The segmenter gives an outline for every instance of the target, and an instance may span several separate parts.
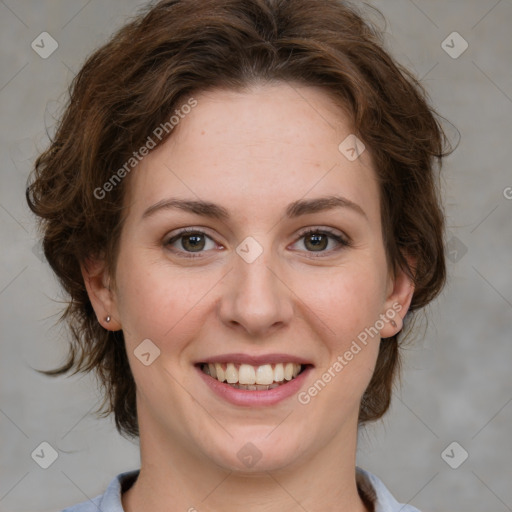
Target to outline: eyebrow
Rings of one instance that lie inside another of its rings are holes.
[[[173,209],[180,209],[187,212],[227,222],[230,218],[230,211],[219,205],[211,202],[199,200],[188,200],[173,198],[168,199],[164,199],[147,208],[142,215],[142,219],[148,218],[158,212]],[[342,196],[336,195],[332,195],[311,199],[303,199],[292,202],[287,206],[285,214],[287,218],[293,219],[303,215],[340,208],[347,208],[359,214],[368,220],[367,216],[363,209],[357,204],[350,200]]]

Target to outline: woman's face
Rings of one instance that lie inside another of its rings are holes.
[[[346,116],[321,89],[282,83],[255,87],[242,93],[220,90],[195,95],[196,107],[187,109],[168,141],[153,151],[131,172],[126,218],[121,237],[111,314],[124,333],[129,361],[137,386],[137,404],[141,436],[164,450],[176,446],[205,465],[209,462],[230,470],[270,470],[301,464],[320,452],[351,450],[356,438],[359,405],[374,370],[381,339],[397,332],[390,322],[393,317],[399,326],[409,304],[411,288],[404,282],[393,281],[388,274],[381,230],[379,192],[369,152],[355,149]],[[241,381],[254,384],[256,377],[263,389],[237,389],[231,384]],[[196,208],[173,206],[171,201],[195,202]],[[204,373],[202,363],[208,363],[217,377]],[[306,371],[292,378],[298,363]],[[319,201],[336,196],[339,203]],[[269,382],[279,383],[266,391]]]

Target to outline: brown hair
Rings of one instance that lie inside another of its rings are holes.
[[[40,219],[45,256],[70,298],[60,320],[66,320],[73,336],[67,362],[58,369],[42,372],[51,375],[95,371],[104,387],[103,416],[114,412],[118,432],[137,438],[136,388],[126,353],[122,331],[110,332],[99,324],[86,291],[79,265],[89,256],[103,257],[114,276],[127,180],[122,180],[99,200],[97,192],[161,124],[168,122],[169,117],[192,92],[221,87],[240,90],[258,81],[285,81],[321,87],[350,114],[354,130],[370,151],[380,184],[382,224],[386,253],[391,271],[401,268],[414,280],[415,290],[409,312],[413,312],[427,305],[445,285],[444,219],[435,172],[449,147],[435,111],[429,106],[426,92],[410,72],[398,65],[383,48],[382,33],[347,2],[332,0],[164,0],[148,7],[116,33],[111,40],[90,56],[71,84],[69,102],[48,149],[37,158],[26,196],[29,206]],[[394,379],[399,369],[399,343],[397,334],[382,341],[374,375],[361,401],[359,424],[380,418],[389,407]],[[410,254],[416,262],[412,270],[403,255]],[[157,144],[169,138],[170,130]]]

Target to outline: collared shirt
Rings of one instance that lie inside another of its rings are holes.
[[[420,512],[417,508],[397,502],[380,479],[374,475],[356,466],[356,479],[359,493],[368,508],[373,507],[373,512]],[[62,512],[125,512],[122,506],[121,495],[131,487],[139,475],[140,470],[135,470],[118,474],[110,483],[105,492],[91,500],[83,502],[63,510]]]

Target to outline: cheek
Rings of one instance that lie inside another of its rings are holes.
[[[118,296],[118,312],[121,317],[127,343],[131,345],[140,343],[144,338],[154,339],[157,344],[167,344],[171,338],[174,346],[201,326],[201,316],[208,315],[208,307],[215,293],[212,289],[223,275],[222,268],[213,269],[188,267],[181,268],[173,267],[170,262],[146,250],[126,250],[130,243],[125,241],[117,266]],[[310,327],[326,331],[323,342],[338,354],[344,352],[346,346],[365,329],[373,325],[381,312],[384,282],[380,259],[375,256],[363,254],[354,255],[338,266],[331,266],[288,269],[283,276],[284,280],[290,283],[293,294],[282,299],[296,302],[296,309],[299,316],[309,315]],[[305,309],[299,303],[307,305]]]
[[[323,322],[327,331],[339,341],[342,345],[357,335],[366,328],[374,325],[382,310],[385,284],[382,275],[377,266],[360,264],[356,265],[348,265],[328,272],[318,273],[300,278],[300,286],[296,287],[298,297],[308,297],[307,304],[318,316]]]
[[[153,338],[158,339],[175,324],[180,316],[181,309],[186,308],[186,302],[179,278],[175,279],[165,275],[161,268],[161,264],[156,264],[144,258],[144,253],[129,255],[126,250],[124,257],[119,260],[117,272],[118,280],[118,291],[117,302],[123,328],[127,342],[134,343],[140,342],[139,338]]]
[[[173,353],[180,349],[180,345],[190,339],[201,325],[201,318],[207,314],[209,291],[221,277],[222,273],[198,271],[198,269],[188,268],[177,269],[163,258],[156,259],[152,253],[141,250],[125,256],[118,264],[118,304],[127,346],[134,347],[148,337],[162,349],[162,355],[169,351],[171,343]]]
[[[380,342],[380,332],[376,327],[376,323],[382,311],[385,282],[378,265],[369,261],[359,260],[358,264],[352,263],[340,268],[335,272],[330,272],[328,277],[317,274],[315,278],[301,280],[302,286],[299,296],[309,296],[308,306],[315,314],[316,319],[315,324],[324,333],[318,350],[326,352],[322,362],[321,374],[314,385],[306,390],[301,403],[307,403],[314,400],[319,410],[333,410],[333,417],[340,421],[347,408],[357,411],[362,394],[371,380],[378,354]]]
[[[321,321],[316,320],[316,325],[322,329],[323,335],[318,346],[319,352],[324,351],[325,357],[321,357],[321,367],[315,381],[298,396],[300,404],[310,404],[319,416],[329,411],[329,419],[325,421],[326,428],[336,428],[350,412],[357,416],[361,398],[373,375],[380,344],[380,332],[376,327],[376,323],[382,310],[382,280],[377,271],[351,272],[346,270],[326,279],[316,281],[325,286],[315,286],[315,291],[310,294],[309,306]]]

